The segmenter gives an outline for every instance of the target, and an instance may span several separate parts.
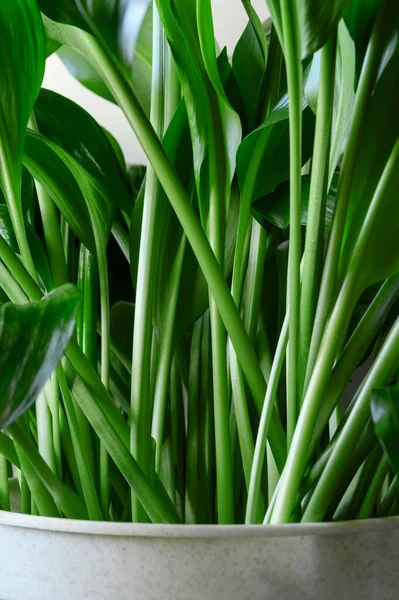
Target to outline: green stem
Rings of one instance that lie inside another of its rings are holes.
[[[133,339],[131,402],[131,450],[138,463],[148,478],[150,473],[151,463],[151,449],[150,445],[151,415],[150,381],[153,304],[152,292],[154,279],[156,278],[155,244],[160,196],[160,183],[153,168],[150,164],[147,168],[137,279]],[[164,35],[158,11],[154,2],[153,23],[153,53],[151,115],[151,123],[158,138],[162,138],[164,131]],[[134,521],[144,521],[148,519],[133,492],[132,497],[132,515]],[[157,448],[158,458],[162,455],[162,442],[157,440],[161,446]]]
[[[319,288],[325,226],[324,222],[326,209],[327,191],[329,171],[329,158],[333,108],[337,38],[335,34],[321,49],[321,63],[320,84],[318,94],[316,124],[312,166],[308,216],[303,263],[303,272],[301,298],[301,384],[303,384],[310,345]]]
[[[385,495],[382,500],[381,504],[378,510],[378,517],[384,517],[388,516],[390,510],[399,492],[398,483],[398,478],[399,477],[395,476],[390,484],[388,489]]]
[[[38,397],[35,404],[36,412],[38,443],[38,448],[41,455],[54,473],[57,473],[56,465],[53,441],[53,429],[50,411],[44,391],[42,391]]]
[[[18,158],[11,155],[5,143],[6,135],[0,135],[0,171],[2,186],[9,211],[11,220],[21,256],[24,264],[31,277],[36,280],[36,272],[27,238],[22,208],[21,195],[21,183],[20,178],[16,181],[15,175],[19,171],[14,166]],[[8,130],[3,121],[3,112],[0,115],[0,131],[4,132]]]
[[[280,335],[274,358],[268,386],[256,440],[254,456],[251,473],[246,514],[245,522],[248,524],[256,523],[256,516],[258,499],[260,494],[260,488],[269,428],[272,410],[276,398],[277,390],[282,368],[284,363],[285,354],[288,340],[289,322],[287,313]]]
[[[108,512],[103,515],[98,498],[88,460],[85,450],[84,442],[76,413],[76,409],[68,386],[62,365],[58,365],[56,372],[64,402],[65,410],[68,422],[68,427],[71,434],[71,438],[76,459],[78,471],[89,519],[102,521],[107,516]]]
[[[266,385],[260,366],[222,272],[194,210],[155,132],[127,81],[123,77],[102,46],[91,36],[79,30],[79,40],[73,39],[74,48],[86,56],[105,82],[117,100],[139,140],[151,163],[180,222],[207,281],[210,290],[216,302],[236,352],[259,413],[263,403]],[[274,412],[270,440],[273,452],[280,467],[285,463],[285,435],[278,417]],[[47,37],[69,45],[71,41],[69,29],[43,17]]]
[[[353,277],[348,277],[345,281],[331,317],[320,350],[319,357],[306,393],[295,432],[282,476],[280,486],[271,521],[273,523],[279,523],[290,522],[291,516],[295,506],[298,489],[305,470],[309,455],[309,445],[322,398],[336,358],[336,352],[342,336],[342,332],[346,330],[354,303],[354,294],[356,290],[356,282]]]
[[[329,239],[313,330],[305,380],[305,390],[309,381],[319,353],[319,349],[334,297],[339,259],[348,206],[359,146],[365,116],[378,74],[381,59],[386,43],[386,29],[390,26],[387,17],[387,10],[381,10],[374,27],[364,62],[357,92],[351,128],[340,175],[334,217]],[[387,2],[384,7],[389,7]]]
[[[198,520],[197,512],[198,508],[198,472],[199,450],[198,411],[200,384],[201,352],[202,318],[194,324],[191,344],[187,407],[187,431],[186,454],[186,474],[185,497],[185,522],[189,524],[195,524]]]
[[[390,466],[389,460],[386,454],[383,454],[381,459],[368,487],[366,494],[362,502],[357,518],[362,519],[366,519],[371,518],[373,511],[376,506],[377,499],[383,483]]]
[[[0,504],[1,510],[7,511],[11,511],[10,504],[9,484],[8,479],[8,462],[6,458],[2,455],[0,455]]]
[[[399,275],[395,275],[385,281],[368,308],[346,345],[331,375],[327,389],[324,397],[313,433],[310,449],[310,455],[321,437],[331,415],[351,377],[378,331],[388,313],[399,294]]]
[[[36,449],[34,444],[30,439],[23,431],[20,425],[14,422],[8,429],[13,438],[25,455],[35,472],[40,478],[52,496],[55,501],[67,518],[76,519],[83,519],[87,518],[87,512],[81,500],[64,484],[59,481],[45,462]]]
[[[366,424],[369,417],[370,403],[370,396],[373,388],[383,386],[399,362],[399,319],[397,319],[388,336],[369,373],[348,419],[339,435],[337,442],[321,477],[318,482],[302,518],[302,522],[310,522],[322,520],[329,507],[335,484],[342,476],[342,472],[346,470],[347,457],[350,456],[360,437],[362,431]]]
[[[285,51],[285,58],[289,98],[290,156],[290,236],[288,274],[289,335],[289,340],[287,360],[287,444],[289,449],[295,430],[299,408],[299,343],[300,321],[300,291],[301,287],[300,274],[301,252],[301,180],[302,158],[302,67],[298,17],[296,1],[288,0],[281,4],[281,10]]]

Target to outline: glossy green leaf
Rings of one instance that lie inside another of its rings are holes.
[[[109,90],[92,66],[83,55],[79,53],[67,46],[62,46],[57,52],[59,57],[72,76],[78,80],[81,84],[94,93],[111,102],[115,102],[114,98]]]
[[[232,61],[233,72],[239,88],[244,103],[249,130],[254,128],[254,124],[255,111],[259,94],[266,67],[266,58],[263,49],[260,45],[253,23],[249,21],[245,29],[234,50]]]
[[[288,99],[286,95],[279,103],[262,125],[242,141],[239,147],[237,155],[237,174],[241,190],[246,185],[246,181],[254,155],[259,151],[259,146],[264,145],[262,164],[267,165],[273,165],[273,168],[258,169],[253,188],[253,201],[272,192],[282,181],[288,180],[289,174],[289,132],[288,109]],[[302,151],[303,165],[310,158],[313,146],[315,118],[312,112],[304,101],[303,108],[303,144]]]
[[[374,424],[376,434],[389,458],[396,475],[399,475],[399,388],[388,387],[374,390],[372,394],[371,405],[371,412]]]
[[[302,59],[305,59],[321,48],[330,38],[333,34],[339,22],[343,16],[348,6],[350,0],[330,0],[326,2],[325,0],[294,0],[299,22],[299,32],[302,56]],[[282,46],[284,47],[283,27],[282,23],[281,4],[280,0],[266,0]]]
[[[78,105],[65,97],[49,90],[42,90],[35,105],[35,114],[40,132],[50,140],[56,143],[79,163],[83,168],[100,182],[102,187],[108,190],[113,202],[118,206],[130,214],[132,207],[129,191],[128,181],[112,146],[103,130],[93,118],[83,109]]]
[[[35,0],[3,0],[0,5],[0,71],[1,75],[0,94],[0,181],[8,206],[21,253],[28,270],[33,271],[29,249],[23,225],[23,214],[21,202],[21,182],[23,150],[27,126],[36,97],[40,89],[44,73],[46,50],[43,24]]]
[[[48,260],[41,241],[38,235],[29,222],[25,221],[25,226],[27,233],[27,237],[35,267],[46,290],[50,292],[53,287]],[[5,206],[0,205],[0,235],[6,240],[8,244],[15,253],[19,253],[19,249],[8,210]]]
[[[360,73],[361,68],[373,27],[379,10],[383,4],[383,0],[351,0],[347,10],[344,16],[345,21],[352,38],[356,45],[356,60],[357,72]]]
[[[17,419],[35,400],[58,363],[73,333],[80,299],[77,289],[70,284],[59,288],[38,302],[25,305],[4,304],[0,309],[0,427],[4,428]]]
[[[399,135],[399,116],[397,108],[399,101],[399,91],[396,81],[399,65],[399,51],[396,51],[387,65],[378,82],[367,112],[363,127],[352,187],[345,230],[343,251],[342,252],[340,269],[342,273],[346,267],[368,210],[379,181],[393,147]]]
[[[37,0],[40,11],[51,19],[57,22],[75,26],[84,30],[89,31],[91,30],[79,10],[74,0],[58,0],[55,2],[52,0]]]
[[[311,55],[322,47],[331,37],[334,33],[337,27],[339,22],[343,16],[350,0],[330,0],[327,2],[324,0],[297,0],[298,10],[300,18],[300,32],[302,40],[302,58],[304,59]]]
[[[359,295],[367,288],[373,284],[392,276],[399,272],[399,222],[397,218],[397,192],[399,185],[399,139],[398,139],[388,159],[368,210],[351,256],[347,270],[348,276],[355,282],[356,290]]]
[[[264,225],[264,218],[273,225],[281,229],[285,229],[289,226],[290,214],[290,205],[289,180],[283,182],[274,190],[270,194],[255,201],[252,205],[252,209],[253,215],[261,225]],[[327,198],[325,221],[325,228],[330,229],[331,227],[337,192],[338,174],[334,176]],[[307,224],[309,199],[310,191],[310,176],[303,176],[301,190],[302,194],[301,199],[301,224],[306,227]]]
[[[139,25],[137,40],[135,46],[132,46],[127,55],[123,54],[129,76],[137,96],[147,113],[149,114],[151,94],[152,41],[152,3],[148,6],[143,20]],[[97,73],[83,55],[77,52],[72,48],[63,45],[58,51],[58,55],[71,74],[83,85],[93,92],[114,103],[115,101],[112,95]],[[117,20],[113,26],[129,27],[126,23],[120,24]],[[52,18],[49,12],[47,15]],[[111,25],[107,24],[107,28]]]
[[[35,0],[3,0],[0,5],[0,70],[1,74],[0,97],[0,148],[1,156],[0,171],[3,187],[7,170],[12,178],[12,185],[19,189],[22,167],[22,157],[26,130],[32,109],[43,79],[45,62],[45,42],[42,22]]]
[[[55,202],[76,236],[80,239],[91,252],[95,253],[94,238],[89,213],[82,193],[75,179],[69,169],[51,146],[48,140],[39,134],[30,131],[27,136],[25,147],[24,163],[35,178],[48,192]]]

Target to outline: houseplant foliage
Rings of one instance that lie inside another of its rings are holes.
[[[365,518],[398,514],[398,470],[399,262],[397,201],[399,171],[398,4],[393,0],[268,0],[271,19],[263,24],[249,0],[242,0],[249,21],[231,57],[215,43],[210,0],[58,0],[3,0],[0,7],[0,288],[0,364],[0,504],[9,511],[8,475],[16,467],[23,513],[100,520],[170,523],[282,523]],[[149,159],[148,167],[127,165],[117,142],[82,108],[56,93],[40,89],[47,57],[55,51],[82,84],[120,106]]]

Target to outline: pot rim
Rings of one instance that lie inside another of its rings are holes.
[[[0,526],[6,526],[50,532],[112,537],[155,538],[191,538],[202,539],[262,537],[266,538],[275,537],[340,535],[347,534],[356,534],[388,530],[399,528],[399,517],[393,517],[341,522],[271,525],[178,525],[127,523],[118,523],[67,519],[26,515],[10,512],[0,511]]]

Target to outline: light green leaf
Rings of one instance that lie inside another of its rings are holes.
[[[67,285],[59,288],[38,302],[25,305],[16,305],[8,303],[0,307],[0,428],[6,427],[18,418],[35,400],[58,363],[73,333],[80,300],[80,296],[75,286]]]

